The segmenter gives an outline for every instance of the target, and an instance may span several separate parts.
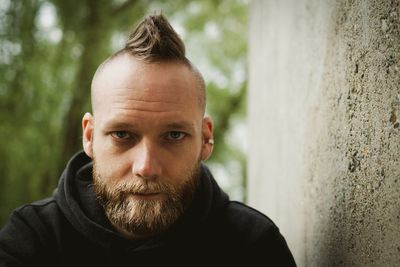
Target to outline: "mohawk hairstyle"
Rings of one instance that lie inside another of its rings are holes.
[[[184,43],[165,17],[161,14],[158,15],[152,15],[145,18],[130,35],[128,40],[123,50],[128,51],[135,56],[145,61],[175,60],[189,62],[185,56],[185,48]]]
[[[111,60],[123,54],[129,54],[141,61],[150,63],[163,62],[179,62],[184,64],[191,70],[198,82],[199,88],[199,103],[204,115],[206,103],[205,83],[201,73],[199,71],[190,61],[185,54],[185,46],[182,40],[163,14],[156,14],[145,17],[136,27],[129,37],[124,47],[112,55],[100,65],[95,74],[99,73],[102,68]]]

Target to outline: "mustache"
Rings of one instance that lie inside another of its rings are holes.
[[[170,194],[174,194],[176,191],[173,186],[170,185],[165,183],[159,182],[155,182],[146,180],[142,180],[132,179],[127,181],[126,181],[116,184],[113,190],[114,192],[114,190],[120,194],[126,195],[133,194],[154,194],[159,193]]]

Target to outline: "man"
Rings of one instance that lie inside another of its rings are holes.
[[[269,218],[257,211],[238,202],[229,201],[228,197],[218,186],[209,170],[201,163],[212,154],[213,142],[213,125],[210,118],[204,117],[205,107],[205,85],[200,73],[185,56],[184,44],[162,14],[145,18],[131,35],[125,47],[106,60],[98,69],[92,81],[92,114],[86,113],[83,118],[83,152],[77,154],[70,161],[60,179],[59,185],[53,197],[21,207],[14,212],[6,226],[0,231],[0,266],[116,266],[142,264],[152,266],[159,263],[189,266],[193,265],[238,264],[269,266],[295,266],[294,260],[279,230]]]

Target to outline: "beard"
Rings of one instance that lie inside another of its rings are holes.
[[[145,238],[156,235],[165,231],[183,214],[191,202],[200,181],[200,160],[197,161],[195,165],[184,178],[182,183],[178,185],[173,185],[159,181],[150,180],[134,177],[122,180],[117,177],[103,177],[98,171],[95,158],[93,161],[93,175],[94,187],[98,198],[105,211],[106,216],[115,227],[130,238]],[[161,193],[164,197],[157,199],[139,199],[132,196],[134,194],[149,194],[151,193]],[[106,182],[115,180],[117,182]]]

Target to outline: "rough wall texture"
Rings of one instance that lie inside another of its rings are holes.
[[[250,17],[250,33],[249,132],[250,138],[249,169],[249,203],[265,212],[277,223],[286,238],[299,266],[400,266],[400,48],[400,0],[319,1],[315,0],[299,1],[252,1]]]

